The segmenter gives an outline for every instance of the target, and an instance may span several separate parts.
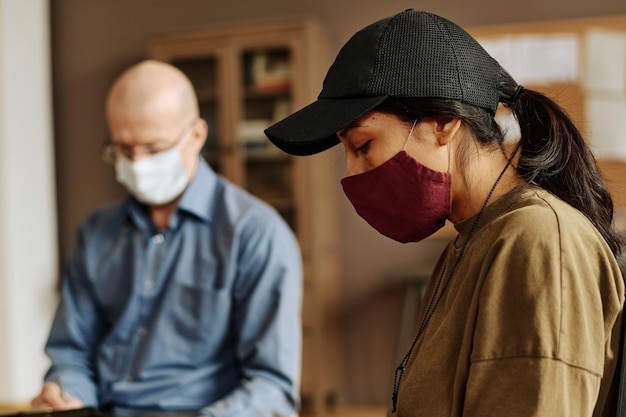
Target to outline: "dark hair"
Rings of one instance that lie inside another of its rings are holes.
[[[521,138],[521,148],[517,167],[519,175],[527,182],[532,182],[547,190],[585,214],[602,235],[614,254],[618,255],[624,242],[622,237],[613,227],[613,201],[593,155],[582,135],[563,108],[546,96],[536,91],[525,89],[518,90],[518,85],[505,70],[500,69],[499,100],[512,110],[520,126]],[[482,145],[503,147],[503,132],[488,110],[456,101],[443,99],[409,98],[389,98],[376,109],[392,113],[408,121],[429,116],[450,116],[462,119]]]

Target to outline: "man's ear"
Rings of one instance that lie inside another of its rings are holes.
[[[432,119],[435,125],[435,132],[439,145],[443,146],[448,144],[456,135],[461,129],[462,123],[461,119],[447,116],[439,116]]]
[[[198,118],[194,123],[192,130],[193,139],[196,144],[199,152],[204,145],[207,139],[208,135],[209,127],[206,121],[202,118]]]

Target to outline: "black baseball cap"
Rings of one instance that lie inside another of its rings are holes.
[[[389,97],[450,99],[481,107],[495,114],[499,100],[498,85],[500,65],[483,48],[478,42],[459,26],[435,14],[410,9],[378,21],[357,32],[341,49],[326,75],[321,92],[316,101],[267,128],[265,133],[272,143],[285,152],[295,155],[311,155],[325,150],[339,143],[336,132],[377,107]]]

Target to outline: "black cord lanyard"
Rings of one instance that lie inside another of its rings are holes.
[[[626,317],[623,309],[622,316],[622,323],[621,346],[620,352],[621,356],[619,360],[620,368],[615,371],[620,373],[617,409],[617,413],[616,417],[626,417],[626,362],[625,364],[626,356]],[[624,308],[626,308],[626,304],[624,304]]]
[[[518,145],[502,170],[491,189],[483,205],[476,216],[468,235],[445,281],[441,287],[445,275],[446,267],[445,263],[437,283],[433,295],[430,299],[423,318],[410,347],[400,364],[396,369],[394,375],[394,384],[392,396],[392,411],[394,414],[397,410],[397,401],[399,389],[407,363],[416,344],[427,327],[433,314],[450,282],[453,275],[464,253],[467,246],[475,231],[479,221],[497,185],[506,171],[519,147]]]

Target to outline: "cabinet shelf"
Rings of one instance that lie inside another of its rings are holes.
[[[291,86],[288,82],[275,85],[271,85],[257,86],[247,87],[245,91],[245,99],[263,99],[281,97],[288,97],[291,91]]]

